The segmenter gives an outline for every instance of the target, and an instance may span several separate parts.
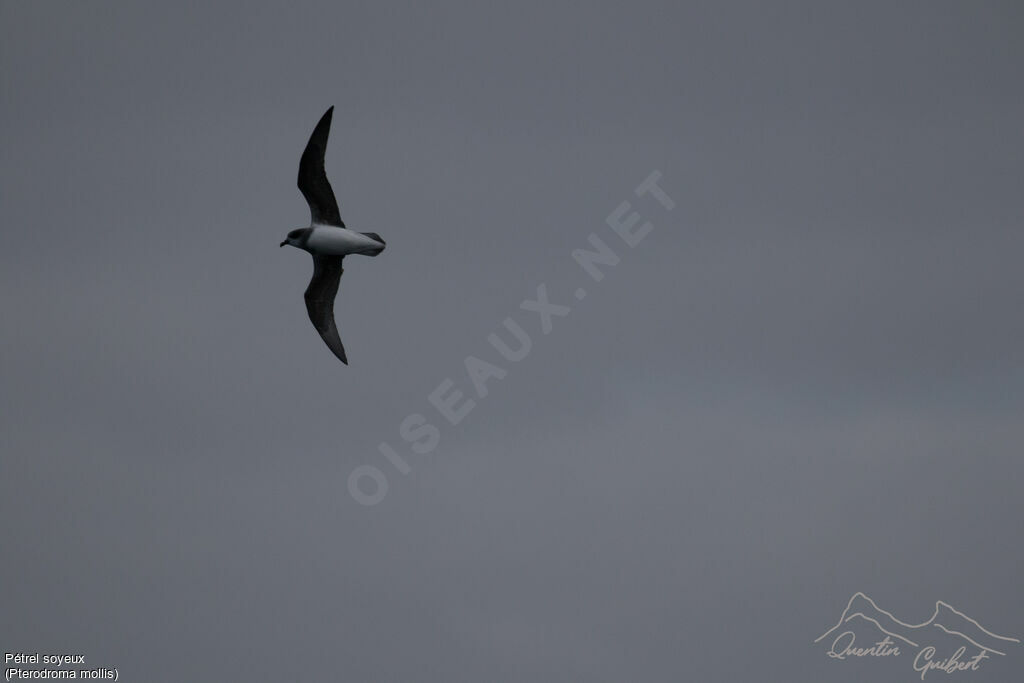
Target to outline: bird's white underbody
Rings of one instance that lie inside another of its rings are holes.
[[[311,252],[316,254],[340,256],[352,254],[375,255],[381,251],[384,245],[380,242],[359,232],[336,226],[313,224],[305,246]]]

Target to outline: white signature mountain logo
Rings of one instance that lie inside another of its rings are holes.
[[[996,634],[942,600],[936,602],[933,615],[923,623],[910,625],[877,606],[873,600],[862,592],[857,592],[851,597],[838,622],[813,642],[824,644],[828,657],[838,660],[862,658],[905,658],[911,660],[913,668],[923,680],[929,671],[939,671],[949,674],[979,670],[987,659],[1006,656],[1010,650],[1021,643],[1019,639]]]

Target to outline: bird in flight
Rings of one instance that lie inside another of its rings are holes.
[[[311,280],[303,295],[310,320],[330,350],[347,366],[348,360],[335,323],[333,307],[343,269],[343,260],[346,255],[353,254],[376,256],[385,249],[386,242],[376,233],[361,233],[347,229],[340,217],[338,206],[324,167],[325,152],[334,108],[332,105],[323,115],[313,131],[300,160],[297,185],[310,207],[311,221],[309,226],[292,230],[280,246],[289,245],[309,252],[313,258],[314,270]]]

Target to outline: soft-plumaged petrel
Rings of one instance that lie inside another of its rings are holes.
[[[307,251],[312,255],[314,266],[312,278],[304,294],[308,315],[314,326],[331,351],[344,363],[349,364],[334,319],[333,306],[343,268],[342,262],[346,255],[353,254],[376,256],[384,250],[386,243],[377,233],[361,233],[347,229],[340,217],[337,202],[325,172],[324,161],[333,110],[333,105],[324,114],[314,129],[301,157],[298,175],[298,187],[309,205],[311,214],[311,226],[291,230],[280,246],[290,245]]]

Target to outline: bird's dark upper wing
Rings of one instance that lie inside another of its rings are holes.
[[[331,256],[313,255],[314,271],[312,278],[304,294],[305,301],[309,318],[330,350],[347,366],[347,357],[336,327],[333,311],[334,300],[338,289],[340,278],[343,272],[343,256]]]
[[[313,223],[318,223],[345,227],[340,217],[338,206],[332,189],[325,172],[324,161],[333,110],[333,105],[324,114],[314,129],[300,160],[297,185],[309,205]]]

